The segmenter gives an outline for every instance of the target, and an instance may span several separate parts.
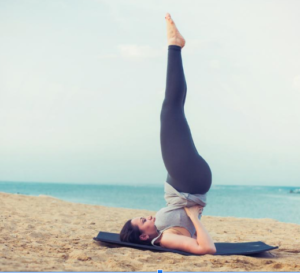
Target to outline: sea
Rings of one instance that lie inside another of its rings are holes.
[[[283,222],[300,224],[300,192],[299,187],[273,186],[246,186],[224,185],[213,185],[207,195],[207,206],[205,207],[203,215],[259,219],[260,218],[271,218]],[[78,184],[47,183],[25,182],[8,182],[2,181],[0,184],[0,192],[36,196],[43,195],[52,196],[70,202],[123,208],[138,209],[143,209],[153,211],[157,211],[166,205],[164,198],[164,185],[100,185]]]

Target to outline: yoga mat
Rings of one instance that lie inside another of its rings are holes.
[[[232,243],[220,242],[215,244],[217,251],[214,255],[251,255],[279,248],[276,246],[271,246],[259,241],[256,242],[250,242]],[[170,249],[165,248],[157,246],[144,245],[136,244],[125,242],[120,241],[119,234],[115,233],[104,232],[100,231],[97,236],[92,239],[103,242],[108,243],[116,244],[122,246],[134,248],[143,250],[147,250],[163,252],[171,252],[183,255],[190,256],[199,256],[199,255],[186,252],[178,250]]]

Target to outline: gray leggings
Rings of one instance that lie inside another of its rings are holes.
[[[168,59],[167,74],[165,96],[163,103],[160,117],[161,121],[161,129],[160,134],[161,148],[163,160],[168,173],[166,181],[178,191],[193,194],[205,194],[210,188],[212,181],[212,176],[210,168],[206,161],[199,155],[193,141],[190,129],[184,113],[184,106],[187,88],[183,69],[181,53],[181,47],[173,45],[168,46]]]

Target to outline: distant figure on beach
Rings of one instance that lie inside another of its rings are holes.
[[[163,102],[160,116],[161,126],[160,134],[161,150],[164,163],[168,173],[164,188],[167,207],[163,208],[156,213],[156,217],[149,216],[145,217],[138,217],[128,220],[123,227],[120,233],[120,240],[139,244],[158,245],[162,247],[184,251],[196,254],[214,254],[216,250],[215,244],[206,230],[200,220],[203,209],[206,204],[206,194],[210,189],[212,181],[212,176],[210,168],[206,161],[199,155],[193,141],[191,132],[184,113],[184,107],[187,89],[182,62],[181,50],[185,45],[185,40],[178,30],[169,13],[165,16],[167,27],[168,53],[167,75],[166,82],[165,97]]]

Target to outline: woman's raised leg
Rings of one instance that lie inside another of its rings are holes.
[[[198,153],[193,141],[191,132],[184,113],[184,105],[187,88],[183,68],[181,51],[185,44],[185,40],[180,34],[171,17],[167,14],[166,18],[167,22],[168,44],[168,60],[165,98],[162,107],[160,119],[161,119],[161,130],[160,134],[161,148],[163,160],[168,173],[167,182],[179,191],[194,194],[203,194],[207,192],[211,185],[212,175],[209,167],[205,160]]]

